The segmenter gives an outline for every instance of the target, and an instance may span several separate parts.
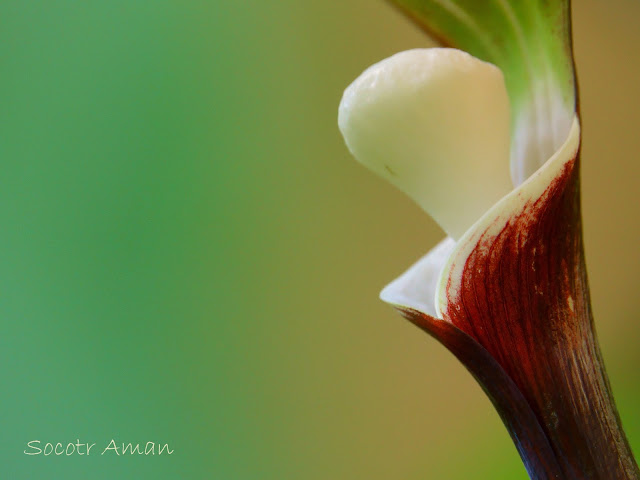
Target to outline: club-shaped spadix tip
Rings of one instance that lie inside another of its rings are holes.
[[[350,152],[362,163],[404,191],[432,216],[451,237],[457,239],[489,208],[512,189],[509,173],[510,118],[508,98],[502,73],[498,68],[459,50],[444,48],[410,50],[399,53],[370,67],[345,90],[339,109],[338,123]]]

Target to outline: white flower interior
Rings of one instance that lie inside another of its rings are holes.
[[[438,317],[440,308],[436,304],[436,293],[443,268],[456,246],[456,242],[448,236],[413,265],[404,273],[381,291],[380,298],[385,302],[402,307],[406,307]]]

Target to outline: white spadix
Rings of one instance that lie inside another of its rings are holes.
[[[498,68],[459,50],[443,48],[409,50],[399,53],[370,67],[345,90],[339,109],[338,123],[349,149],[358,160],[405,192],[439,223],[450,237],[457,239],[496,202],[513,189],[509,173],[510,123],[509,102],[502,73]]]

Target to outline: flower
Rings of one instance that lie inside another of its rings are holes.
[[[582,243],[579,178],[580,122],[577,114],[568,2],[559,0],[497,0],[488,4],[466,0],[396,0],[396,4],[446,44],[469,52],[450,48],[420,49],[399,53],[367,69],[344,93],[337,119],[347,145],[357,159],[407,193],[441,225],[448,237],[382,291],[381,298],[395,306],[405,317],[446,346],[476,378],[497,408],[532,478],[640,479],[640,474],[616,411],[594,330]]]

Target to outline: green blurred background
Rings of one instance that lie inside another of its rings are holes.
[[[437,226],[404,196],[357,165],[349,156],[335,125],[342,89],[369,65],[400,50],[430,45],[429,40],[383,1],[347,0],[341,2],[160,0],[50,1],[3,0],[0,4],[0,310],[2,330],[0,337],[0,479],[309,479],[526,479],[526,474],[502,424],[478,386],[451,355],[376,299],[379,289],[443,237]],[[638,178],[640,70],[637,60],[639,3],[632,0],[574,2],[574,27],[584,129],[583,180],[585,239],[598,330],[623,421],[635,450],[640,449],[640,337],[638,281]],[[95,452],[113,437],[117,442],[168,442],[176,453],[159,457],[101,457]],[[27,440],[98,442],[90,457],[24,456]]]

